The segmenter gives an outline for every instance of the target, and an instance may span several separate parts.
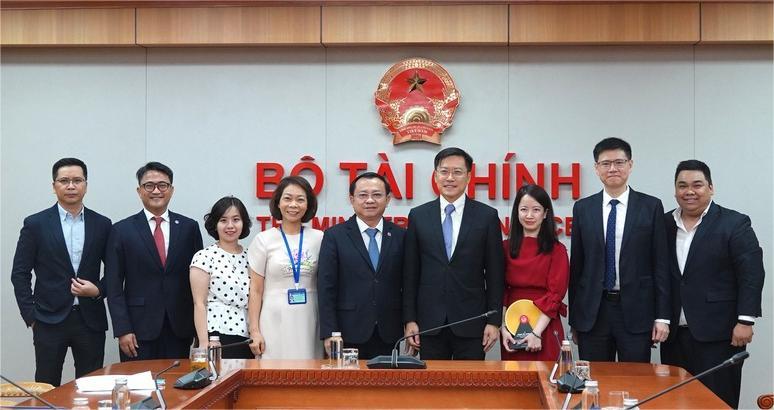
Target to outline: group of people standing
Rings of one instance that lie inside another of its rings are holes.
[[[555,360],[559,349],[553,335],[565,336],[560,316],[567,316],[582,360],[648,362],[654,343],[661,343],[662,361],[698,373],[742,350],[751,342],[755,319],[761,315],[761,296],[764,277],[762,252],[747,216],[714,204],[710,168],[698,160],[681,161],[674,175],[676,209],[665,214],[660,199],[632,190],[627,181],[633,165],[631,147],[619,138],[607,138],[594,147],[594,167],[605,189],[575,203],[570,254],[557,237],[551,198],[540,186],[527,185],[520,188],[513,204],[509,237],[503,242],[497,210],[466,196],[474,159],[460,148],[445,148],[434,157],[434,179],[441,196],[410,211],[406,230],[382,218],[392,196],[386,178],[371,171],[358,175],[348,187],[354,216],[324,232],[304,226],[317,212],[317,198],[305,178],[292,176],[281,179],[269,203],[270,212],[280,225],[257,234],[246,249],[239,241],[248,237],[252,223],[244,203],[231,196],[219,199],[204,218],[205,231],[216,241],[204,249],[197,221],[167,210],[174,190],[172,169],[153,161],[137,170],[138,192],[144,210],[111,226],[111,221],[82,205],[87,185],[87,166],[79,159],[65,158],[54,164],[52,173],[57,205],[24,219],[11,274],[21,315],[34,334],[37,380],[59,385],[65,352],[72,348],[77,378],[102,366],[107,321],[103,301],[106,297],[122,360],[187,357],[192,342],[203,348],[216,335],[222,344],[251,340],[251,344],[223,351],[224,358],[303,359],[323,358],[333,332],[342,332],[345,346],[358,348],[363,359],[390,353],[396,340],[407,336],[406,351],[426,359],[480,359],[499,342],[503,360]],[[512,301],[530,299],[541,313],[530,334],[518,341],[503,325],[502,314]],[[734,408],[738,405],[741,365],[701,380]],[[419,332],[476,316],[481,318],[427,333]],[[514,351],[511,345],[525,342],[526,350]],[[36,276],[34,293],[31,286],[32,270]],[[569,307],[562,302],[569,288]],[[104,275],[100,280],[100,263],[104,261]]]

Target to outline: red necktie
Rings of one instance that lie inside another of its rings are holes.
[[[164,218],[161,217],[155,216],[152,218],[156,221],[156,226],[154,230],[154,240],[163,268],[166,262],[166,258],[165,241],[163,232],[161,228],[161,224]]]

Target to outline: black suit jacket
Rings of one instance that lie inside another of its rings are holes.
[[[405,241],[403,312],[405,322],[417,321],[420,331],[485,313],[491,310],[501,311],[504,285],[504,258],[500,222],[496,209],[466,197],[458,239],[451,260],[447,258],[442,231],[440,201],[437,199],[412,209],[408,218],[409,224]],[[487,318],[468,322],[455,326],[450,330],[459,337],[481,337],[486,323],[500,327],[503,315],[497,314]]]
[[[22,317],[28,326],[37,321],[53,324],[62,322],[71,310],[74,298],[70,291],[72,278],[76,277],[66,246],[57,204],[50,208],[25,218],[16,249],[11,276],[16,298]],[[86,325],[96,331],[107,331],[107,322],[103,297],[105,289],[100,279],[100,270],[111,225],[110,219],[84,207],[84,247],[77,273],[77,277],[91,281],[100,289],[99,298],[79,297],[79,303]],[[32,270],[36,271],[34,293],[31,287]]]
[[[750,218],[744,214],[719,206],[713,202],[696,231],[690,247],[682,276],[676,258],[676,240],[677,226],[671,211],[663,215],[667,229],[672,290],[671,336],[675,335],[674,328],[678,325],[681,305],[685,313],[690,332],[697,341],[706,342],[730,340],[739,315],[756,317],[761,316],[761,297],[764,280],[763,251],[751,226]]]
[[[622,309],[625,321],[625,328],[632,333],[642,333],[652,330],[655,319],[667,319],[671,318],[670,287],[667,257],[666,233],[663,218],[663,206],[659,199],[630,189],[620,254],[619,273]],[[572,328],[584,332],[590,331],[595,323],[602,298],[605,268],[605,242],[603,228],[602,191],[576,202],[573,208],[569,295],[569,323]]]
[[[197,221],[169,211],[169,243],[165,268],[161,263],[149,225],[144,212],[140,212],[113,225],[106,251],[105,268],[107,295],[114,335],[118,337],[134,332],[138,340],[154,340],[160,335],[165,315],[169,318],[173,332],[180,338],[194,336],[192,296],[189,279],[190,265],[193,255],[203,247],[201,235]]]
[[[317,285],[319,305],[320,327],[320,335],[322,339],[329,337],[333,331],[341,331],[345,342],[358,344],[366,342],[371,338],[376,323],[382,340],[386,343],[393,343],[403,336],[401,307],[402,303],[402,286],[403,246],[405,230],[390,222],[384,220],[378,267],[374,271],[355,216],[342,224],[336,225],[325,231],[320,250]]]

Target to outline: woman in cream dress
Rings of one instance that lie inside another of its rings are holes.
[[[303,177],[292,176],[281,179],[270,202],[270,209],[273,217],[281,221],[280,227],[272,228],[258,234],[248,248],[248,257],[250,270],[249,319],[249,333],[253,342],[250,347],[254,354],[264,359],[322,359],[322,346],[318,332],[317,276],[318,258],[323,232],[302,225],[316,215],[317,203],[312,188]],[[296,302],[302,302],[305,294],[305,303],[290,303],[291,292]],[[294,277],[294,271],[300,270],[298,284]]]

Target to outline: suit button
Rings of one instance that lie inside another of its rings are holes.
[[[379,283],[378,279],[374,279],[374,283],[378,284]]]
[[[377,301],[373,301],[372,304],[374,306],[376,306],[377,303],[375,302]]]

